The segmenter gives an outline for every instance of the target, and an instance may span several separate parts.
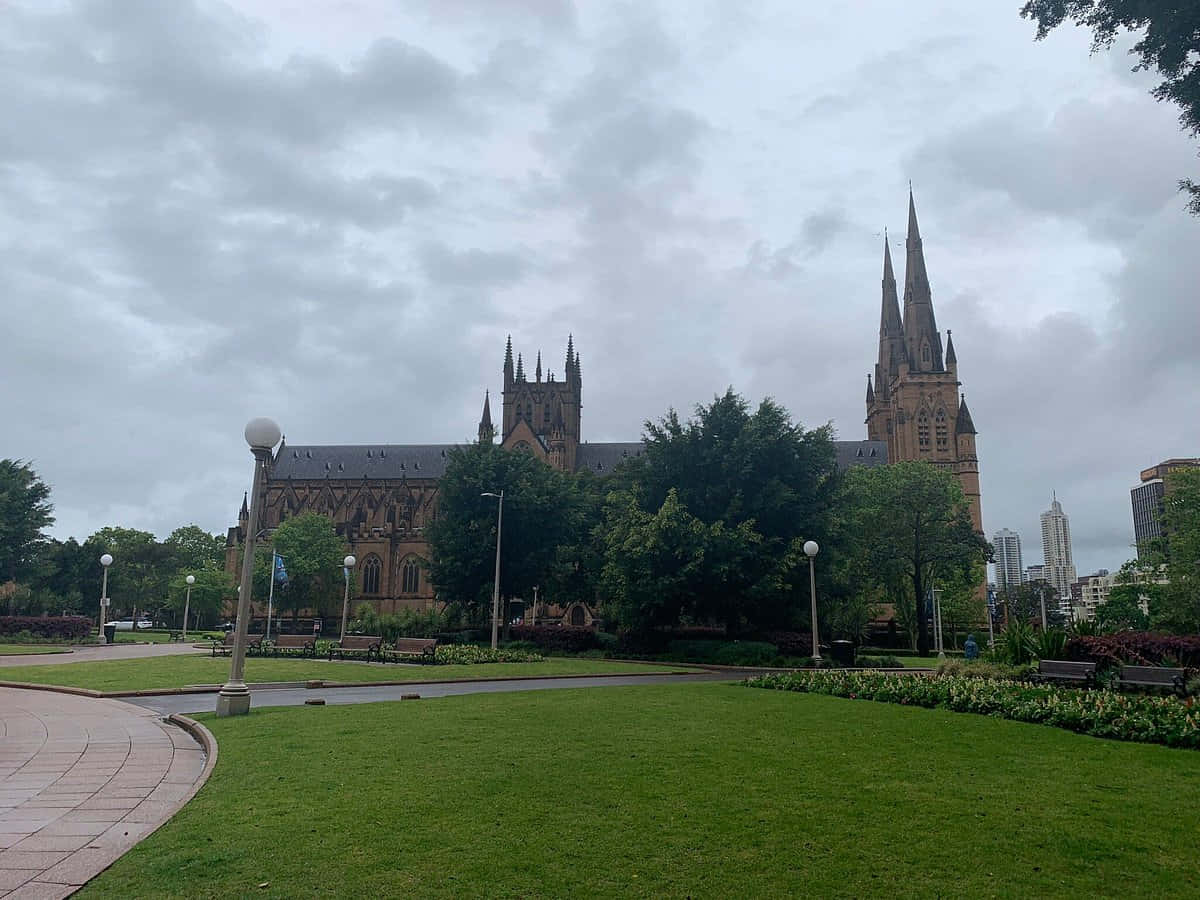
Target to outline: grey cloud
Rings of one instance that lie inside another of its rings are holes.
[[[499,286],[510,285],[520,280],[529,269],[529,265],[524,256],[514,253],[485,251],[477,248],[455,251],[440,243],[430,242],[422,247],[419,255],[425,273],[434,282],[460,286],[478,287],[490,285]]]

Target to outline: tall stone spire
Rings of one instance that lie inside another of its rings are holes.
[[[971,434],[973,435],[977,433],[965,400],[965,394],[962,393],[956,423],[956,434]]]
[[[522,355],[518,352],[515,377],[516,382],[521,382],[525,380],[525,376],[523,368],[523,364]]]
[[[872,385],[871,375],[869,373],[867,377],[866,398],[866,402],[869,406],[874,403],[875,397]]]
[[[906,245],[906,260],[903,319],[906,350],[911,372],[937,372],[944,371],[941,339],[937,327],[932,304],[931,290],[928,278],[912,192],[910,187],[908,222]]]
[[[952,333],[950,329],[947,330],[946,359],[946,366],[955,366],[957,362],[956,355],[952,339]]]
[[[508,384],[513,381],[513,356],[511,335],[509,335],[507,340],[504,364],[504,371],[505,383]]]
[[[569,334],[566,355],[565,367],[564,371],[566,380],[570,382],[574,374],[575,362],[575,355],[573,345],[573,336]]]
[[[542,376],[542,366],[540,350],[538,350],[537,355],[535,374],[535,378],[537,382],[541,382]]]
[[[490,411],[490,397],[489,392],[485,390],[485,400],[481,418],[478,429],[478,437],[479,443],[492,443],[494,438],[494,428]]]
[[[886,400],[889,395],[890,381],[899,375],[899,365],[905,358],[904,334],[888,238],[885,230],[881,314],[879,340],[879,353],[875,379],[879,397]]]

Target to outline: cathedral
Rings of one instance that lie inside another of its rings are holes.
[[[957,360],[950,330],[944,347],[937,327],[913,197],[910,190],[907,228],[903,318],[900,309],[890,250],[885,235],[878,359],[872,376],[867,377],[866,399],[868,439],[886,443],[888,460],[924,460],[956,475],[968,500],[974,529],[982,534],[976,431],[958,380]]]
[[[268,464],[263,485],[260,539],[264,539],[287,518],[310,510],[329,517],[358,560],[357,597],[374,603],[381,612],[432,608],[438,599],[423,562],[430,557],[424,529],[437,513],[438,484],[453,444],[294,445],[283,440]],[[903,319],[900,312],[890,253],[885,240],[882,311],[878,362],[867,386],[867,441],[835,441],[839,467],[884,465],[888,460],[926,460],[955,473],[970,501],[974,526],[981,531],[975,432],[965,401],[958,393],[957,362],[948,331],[945,353],[934,315],[914,206],[910,195]],[[490,394],[486,392],[477,437],[509,450],[531,453],[559,471],[604,474],[644,451],[641,441],[593,443],[582,439],[582,364],[572,338],[568,338],[562,372],[544,371],[540,350],[530,374],[522,354],[513,355],[511,336],[504,351],[501,421],[498,433],[493,421]],[[537,622],[591,625],[595,611],[582,603],[559,609],[550,596],[538,602]],[[248,519],[248,503],[244,498],[238,524],[228,530],[226,569],[236,573]]]

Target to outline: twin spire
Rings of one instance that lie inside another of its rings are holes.
[[[518,353],[514,366],[511,334],[509,335],[506,344],[504,367],[504,375],[506,384],[526,381],[527,377],[525,373],[522,354]],[[578,381],[580,377],[580,356],[574,349],[573,336],[569,334],[565,363],[565,374],[567,382]],[[534,374],[535,380],[541,383],[543,376],[543,367],[540,349],[537,353]],[[554,373],[550,371],[545,372],[548,381],[554,381]]]
[[[944,362],[941,336],[937,328],[913,195],[910,187],[906,245],[904,297],[904,312],[901,316],[896,282],[887,234],[885,230],[879,356],[875,370],[873,395],[887,400],[891,380],[898,376],[901,363],[906,363],[911,372],[944,372],[946,364],[956,364],[952,341],[948,346]]]

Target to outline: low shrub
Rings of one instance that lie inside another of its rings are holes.
[[[971,677],[995,680],[1025,680],[1037,669],[1034,665],[1014,666],[998,662],[954,660],[948,658],[939,664],[936,671],[938,675]]]
[[[1102,669],[1116,667],[1122,664],[1150,666],[1168,666],[1200,670],[1200,635],[1173,635],[1143,632],[1121,632],[1107,635],[1077,635],[1066,642],[1063,659],[1094,662]]]
[[[80,616],[41,617],[29,616],[0,616],[0,635],[17,635],[27,632],[31,637],[69,641],[79,641],[87,639],[91,635],[92,623],[88,617]]]
[[[702,663],[717,665],[757,667],[775,665],[780,654],[775,645],[765,642],[749,641],[695,640],[675,640],[669,643],[665,656],[672,661]]]
[[[725,640],[725,633],[722,629],[707,627],[686,627],[673,629],[654,629],[646,632],[625,630],[618,632],[614,654],[629,658],[652,656],[666,652],[671,642],[678,640]]]
[[[435,649],[435,663],[444,665],[453,664],[469,664],[535,662],[543,661],[544,657],[536,653],[512,648],[501,648],[494,650],[489,647],[483,647],[467,644],[439,645]]]
[[[788,631],[770,631],[761,635],[762,639],[776,646],[779,653],[785,656],[806,656],[812,652],[812,636],[810,632]]]
[[[534,626],[522,625],[511,627],[511,636],[514,641],[527,642],[546,652],[575,653],[601,648],[601,642],[595,630],[581,627],[553,626]]]
[[[857,659],[855,665],[861,668],[903,668],[903,664],[900,659],[894,656],[882,656],[878,657],[862,656]]]
[[[924,677],[897,673],[836,671],[769,674],[749,679],[742,683],[751,687],[804,692],[982,714],[1063,728],[1092,736],[1200,749],[1200,717],[1191,702],[1172,697],[1120,694],[1105,690],[1084,691],[1001,680],[955,676]]]

